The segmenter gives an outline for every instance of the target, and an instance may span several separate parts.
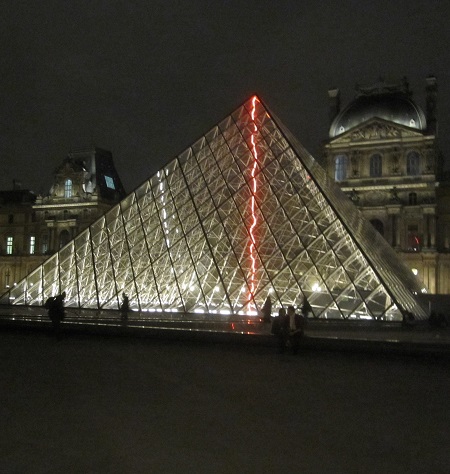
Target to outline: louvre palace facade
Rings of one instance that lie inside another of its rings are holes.
[[[341,109],[339,89],[329,90],[330,122],[329,137],[324,148],[324,161],[327,174],[334,179],[355,205],[395,250],[402,260],[424,283],[430,294],[450,294],[450,196],[448,180],[443,171],[443,160],[437,145],[438,124],[436,115],[437,103],[437,85],[435,77],[427,77],[424,84],[426,101],[424,110],[413,101],[412,93],[405,79],[400,84],[388,84],[383,81],[368,87],[357,87],[357,96]]]
[[[14,182],[12,189],[0,191],[0,292],[11,287],[49,257],[63,247],[81,231],[103,214],[114,204],[124,197],[125,193],[110,152],[99,148],[88,148],[71,151],[68,155],[54,171],[51,187],[46,195],[38,195],[21,187],[19,183]]]

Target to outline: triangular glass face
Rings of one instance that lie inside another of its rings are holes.
[[[128,294],[132,309],[143,311],[190,312],[217,314],[257,314],[269,295],[274,306],[298,305],[307,297],[317,318],[400,318],[403,312],[410,311],[420,318],[427,316],[413,295],[420,290],[419,283],[399,260],[396,254],[289,132],[255,95],[128,196],[13,288],[8,295],[13,304],[41,305],[50,296],[65,290],[67,307],[118,309],[123,292]]]

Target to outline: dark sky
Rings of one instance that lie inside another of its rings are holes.
[[[399,82],[404,75],[408,78],[417,103],[424,108],[425,76],[436,75],[439,89],[438,108],[440,145],[445,155],[450,158],[450,41],[450,7],[444,1],[388,0],[359,1],[275,0],[266,1],[172,0],[84,1],[42,0],[38,2],[5,0],[0,8],[0,157],[2,166],[0,189],[10,188],[14,178],[22,181],[23,187],[46,192],[54,169],[71,149],[94,145],[111,150],[126,189],[130,191],[191,144],[254,93],[258,94],[299,139],[310,152],[317,156],[328,133],[328,88],[340,87],[344,104],[353,97],[355,84],[374,83],[380,77]]]

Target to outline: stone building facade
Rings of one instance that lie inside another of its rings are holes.
[[[436,143],[437,135],[436,105],[437,99],[437,85],[435,77],[427,77],[426,82],[426,105],[425,112],[414,102],[407,81],[393,85],[382,82],[369,87],[359,87],[355,98],[342,110],[340,106],[340,93],[338,89],[329,90],[330,112],[331,123],[329,133],[329,138],[324,147],[324,162],[328,175],[335,180],[354,203],[401,256],[403,260],[423,281],[430,293],[450,294],[450,196],[448,182],[443,172],[443,160]]]
[[[61,164],[55,169],[51,188],[46,196],[36,195],[30,191],[21,189],[18,183],[14,183],[12,190],[0,191],[0,292],[12,286],[52,254],[64,246],[77,234],[83,230],[125,196],[125,192],[110,152],[99,148],[91,148],[71,151]]]

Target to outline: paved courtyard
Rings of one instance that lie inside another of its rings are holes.
[[[89,335],[68,335],[58,342],[45,333],[2,331],[0,335],[0,355],[2,363],[0,378],[0,465],[5,473],[275,473],[283,472],[448,473],[450,410],[448,399],[450,391],[449,359],[437,356],[412,356],[376,353],[350,353],[307,350],[296,356],[275,354],[273,347],[257,345],[215,344],[157,340],[149,338],[102,337]]]

